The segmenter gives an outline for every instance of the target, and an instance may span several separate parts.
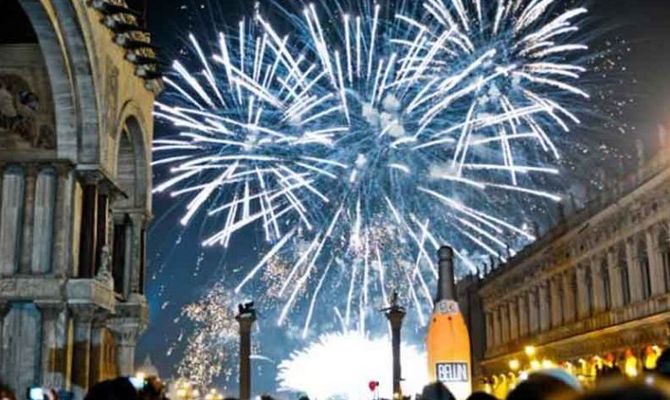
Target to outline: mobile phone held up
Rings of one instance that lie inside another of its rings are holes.
[[[45,395],[45,390],[39,387],[33,387],[28,389],[27,395],[27,399],[30,400],[47,400],[46,393]]]
[[[144,389],[146,384],[146,380],[144,378],[134,377],[130,377],[128,378],[130,382],[136,390],[140,391]]]

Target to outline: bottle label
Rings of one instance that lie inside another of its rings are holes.
[[[436,372],[437,380],[443,383],[469,382],[469,371],[468,364],[464,362],[447,362],[443,363],[436,363]]]
[[[435,306],[435,312],[441,314],[455,314],[459,313],[459,307],[457,302],[452,300],[442,300],[437,302]]]

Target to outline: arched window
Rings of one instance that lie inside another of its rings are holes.
[[[603,292],[604,304],[605,309],[608,310],[610,309],[612,304],[611,299],[612,298],[611,293],[610,279],[609,268],[606,256],[601,259],[600,266],[600,274],[602,281]]]
[[[644,299],[650,298],[651,294],[651,282],[650,269],[649,256],[647,250],[646,243],[644,239],[640,239],[637,245],[637,249],[638,265],[640,270],[640,274],[642,286],[642,295]]]
[[[630,304],[631,299],[630,286],[629,274],[627,257],[625,244],[620,247],[618,254],[618,264],[621,283],[622,294],[623,304],[625,305]]]
[[[666,292],[670,292],[670,235],[667,229],[662,229],[658,237],[657,243],[660,255],[660,259],[661,263],[664,273],[664,277]]]

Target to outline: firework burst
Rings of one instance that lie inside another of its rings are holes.
[[[577,63],[587,46],[571,41],[579,27],[574,22],[586,12],[584,8],[565,9],[558,0],[435,0],[373,3],[364,0],[336,8],[312,3],[296,10],[270,5],[292,30],[282,37],[258,9],[254,18],[242,20],[234,33],[220,33],[216,44],[204,46],[191,34],[192,61],[174,61],[174,73],[165,80],[169,88],[165,101],[157,106],[156,116],[172,123],[180,135],[154,141],[155,165],[170,166],[171,176],[154,189],[188,201],[181,224],[206,216],[220,225],[203,240],[204,246],[228,246],[233,234],[252,225],[267,242],[267,250],[255,266],[244,270],[235,292],[255,291],[268,282],[272,298],[277,300],[277,322],[281,325],[292,316],[300,316],[303,336],[307,336],[316,310],[327,305],[346,330],[353,324],[363,332],[370,309],[387,302],[387,294],[393,286],[412,307],[422,325],[431,306],[431,289],[437,274],[430,257],[441,243],[453,246],[462,273],[477,272],[477,265],[489,257],[504,259],[520,245],[535,239],[532,233],[521,225],[520,199],[555,202],[561,197],[541,189],[544,177],[559,173],[551,164],[561,155],[551,139],[579,121],[570,106],[589,97],[577,84],[584,69]]]

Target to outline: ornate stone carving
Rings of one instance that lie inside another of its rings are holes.
[[[38,96],[23,79],[15,75],[0,75],[0,139],[6,148],[21,148],[27,145],[31,148],[46,149],[56,149],[56,137],[52,127],[39,123],[40,105],[40,100]]]

